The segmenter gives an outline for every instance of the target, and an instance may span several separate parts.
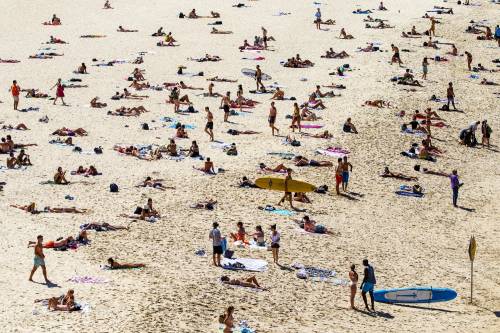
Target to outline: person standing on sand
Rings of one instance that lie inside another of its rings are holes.
[[[422,71],[423,69],[422,79],[425,79],[426,81],[428,72],[428,67],[429,63],[428,62],[427,57],[424,57],[422,64]]]
[[[454,102],[454,98],[455,96],[452,82],[449,82],[449,84],[447,90],[447,103],[448,109],[449,111],[450,103],[453,105],[454,110],[458,110],[457,109]]]
[[[322,16],[321,13],[320,8],[317,8],[317,12],[315,14],[315,19],[316,27],[319,31],[321,29],[320,24],[321,26],[321,19],[322,21],[321,16]]]
[[[366,293],[368,292],[370,296],[371,304],[371,311],[375,311],[374,308],[374,300],[373,291],[376,284],[376,280],[374,270],[374,268],[369,264],[367,259],[363,259],[364,272],[364,276],[360,288],[362,291],[362,296],[366,309],[370,312],[367,301]]]
[[[13,104],[14,110],[18,110],[19,98],[19,96],[21,89],[17,83],[17,82],[18,81],[14,80],[12,85],[10,89],[9,90],[11,93],[13,97]]]
[[[292,194],[288,189],[288,184],[291,179],[292,181],[292,175],[291,177],[292,171],[291,167],[286,170],[287,172],[287,174],[285,178],[284,185],[284,194],[280,201],[279,201],[278,205],[280,205],[286,201],[284,200],[288,200],[292,209],[296,209],[293,207],[292,198]]]
[[[259,90],[259,87],[265,90],[265,88],[262,82],[262,72],[259,65],[257,65],[256,68],[255,76],[256,84],[256,90]]]
[[[270,227],[271,231],[270,237],[271,241],[271,246],[273,257],[273,262],[278,265],[279,258],[280,238],[280,233],[277,231],[276,224],[275,224]]]
[[[351,163],[347,161],[347,156],[344,156],[341,164],[342,176],[342,189],[345,193],[347,190],[349,179],[349,171],[353,172],[352,171],[353,168]]]
[[[210,139],[210,141],[214,141],[213,128],[213,115],[209,109],[209,107],[205,107],[205,111],[207,114],[207,122],[205,128],[205,132],[209,135]]]
[[[226,93],[226,96],[223,96],[221,100],[221,104],[220,107],[222,107],[224,112],[224,122],[228,122],[228,118],[230,114],[230,103],[231,105],[230,93],[228,90]]]
[[[340,185],[342,182],[342,158],[338,158],[338,164],[335,171],[335,177],[336,187],[336,191],[337,195],[340,195],[340,188],[339,190]]]
[[[392,51],[394,52],[393,56],[392,56],[390,64],[392,65],[394,62],[398,62],[399,65],[403,64],[403,63],[400,57],[399,48],[397,47],[393,44],[391,44]]]
[[[429,36],[434,36],[434,37],[436,36],[435,32],[436,22],[437,22],[434,17],[430,17],[431,25],[429,31]]]
[[[38,234],[37,239],[37,244],[35,245],[34,252],[34,264],[29,277],[29,281],[33,282],[33,276],[35,272],[38,269],[39,265],[42,269],[43,274],[46,284],[52,283],[48,280],[47,275],[46,269],[45,262],[44,260],[45,256],[43,252],[43,236]]]
[[[268,119],[269,125],[272,130],[272,135],[274,136],[276,130],[279,134],[279,129],[275,127],[275,123],[277,115],[277,110],[275,106],[275,102],[271,102],[271,106],[269,111],[269,115]]]
[[[457,171],[458,170],[453,170],[451,175],[449,175],[451,185],[452,193],[452,202],[454,207],[458,207],[457,205],[459,188],[464,185],[462,184],[464,183],[460,183],[459,178]]]
[[[216,221],[213,224],[213,228],[210,232],[209,237],[212,241],[213,245],[213,262],[214,266],[222,267],[221,266],[221,256],[223,253],[222,242],[222,238],[220,230],[218,229],[219,225]]]
[[[473,59],[472,54],[470,52],[466,51],[464,52],[466,56],[468,70],[471,71],[472,69],[471,70],[471,66]]]
[[[355,297],[357,291],[357,287],[358,279],[359,279],[358,274],[355,269],[355,265],[353,263],[350,268],[349,274],[350,284],[350,307],[351,309],[355,309],[354,303]]]
[[[59,78],[56,84],[51,88],[50,89],[51,91],[54,87],[58,87],[56,89],[56,97],[54,100],[53,105],[55,105],[56,101],[60,98],[63,104],[61,104],[65,106],[67,105],[64,101],[64,96],[65,98],[64,91],[64,86],[62,83],[60,78]]]

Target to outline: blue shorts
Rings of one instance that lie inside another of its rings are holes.
[[[349,173],[350,172],[344,171],[342,173],[342,182],[347,183],[349,179]]]
[[[374,284],[369,282],[365,282],[363,285],[362,292],[369,292],[374,290]]]
[[[45,264],[44,259],[37,256],[35,256],[34,259],[34,266],[36,267],[41,266],[45,266]]]

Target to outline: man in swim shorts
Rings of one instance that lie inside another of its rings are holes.
[[[213,223],[213,228],[210,232],[209,237],[209,239],[211,239],[213,243],[213,262],[214,266],[221,266],[221,256],[223,253],[222,242],[222,238],[220,230],[218,228],[219,224],[216,222]]]
[[[349,171],[352,171],[352,164],[347,161],[347,156],[344,156],[341,165],[342,175],[341,173],[342,179],[342,188],[344,192],[348,190],[347,189],[349,178]]]
[[[293,180],[292,179],[291,173],[292,175],[292,169],[289,168],[285,171],[287,171],[287,174],[285,178],[285,183],[284,195],[279,202],[278,205],[280,205],[286,201],[284,200],[288,200],[292,209],[296,209],[293,207],[292,192],[289,191],[288,186],[289,181]]]
[[[44,260],[45,256],[43,252],[43,236],[38,234],[37,239],[37,243],[34,249],[34,264],[30,274],[29,281],[33,282],[32,278],[36,270],[40,267],[42,268],[43,275],[47,285],[51,283],[48,279],[46,269],[45,262]]]
[[[371,302],[371,311],[375,311],[374,308],[374,300],[373,291],[376,284],[376,280],[374,270],[374,268],[369,264],[367,259],[363,259],[364,271],[364,275],[362,283],[360,288],[362,291],[362,297],[364,301],[366,309],[370,311],[369,306],[368,308],[366,293],[368,292],[370,296]]]
[[[277,115],[277,110],[275,106],[275,102],[271,102],[271,106],[269,111],[269,115],[268,119],[269,125],[272,131],[272,135],[274,136],[276,130],[279,134],[279,128],[278,130],[275,126],[275,123]]]
[[[14,105],[14,110],[18,110],[19,98],[19,96],[21,89],[17,83],[17,82],[18,81],[14,80],[12,85],[9,91],[10,91],[13,97],[13,102],[14,100],[13,107]]]
[[[205,131],[210,137],[210,141],[214,141],[213,128],[213,115],[209,109],[209,107],[205,107],[205,111],[207,114],[207,122],[205,127]]]
[[[262,82],[262,72],[259,65],[257,65],[256,68],[255,76],[256,84],[256,90],[259,90],[259,87],[264,89],[264,86]]]
[[[223,107],[224,115],[224,122],[228,122],[228,118],[230,114],[230,106],[231,102],[230,95],[230,91],[226,92],[226,96],[222,97],[221,104],[222,109]]]

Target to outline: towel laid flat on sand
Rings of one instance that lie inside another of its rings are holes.
[[[267,270],[267,263],[265,260],[248,258],[243,258],[231,259],[223,258],[222,263],[222,268],[230,270],[240,270],[256,272],[263,272]]]

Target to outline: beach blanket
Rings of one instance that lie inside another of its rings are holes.
[[[310,129],[319,129],[324,127],[324,125],[316,124],[301,124],[301,128]]]
[[[267,206],[261,210],[268,212],[284,216],[292,216],[296,214],[294,211],[287,210],[283,209],[276,209],[275,207],[271,206]]]
[[[40,111],[40,108],[38,107],[30,107],[21,109],[17,110],[20,112],[36,112]]]
[[[424,196],[424,194],[422,193],[417,193],[406,191],[398,191],[394,192],[398,195],[403,196],[417,197],[420,198]]]
[[[335,157],[339,157],[344,158],[342,157],[347,156],[347,154],[339,151],[332,151],[325,149],[317,149],[316,148],[315,153],[320,154],[326,156]]]
[[[256,272],[263,272],[267,270],[267,263],[265,260],[248,258],[241,258],[233,259],[223,258],[221,264],[223,269],[234,270],[240,270]]]
[[[185,126],[185,129],[195,129],[196,127],[195,125],[189,124],[180,124]],[[176,127],[177,123],[174,123],[170,125],[169,128],[176,129]]]
[[[295,155],[294,153],[284,152],[269,152],[266,154],[273,156],[277,156],[281,158],[291,160]]]
[[[309,279],[316,282],[332,282],[334,277],[338,274],[333,270],[326,269],[309,266],[305,266],[299,263],[295,263],[291,266],[297,270],[297,277],[303,279]]]

